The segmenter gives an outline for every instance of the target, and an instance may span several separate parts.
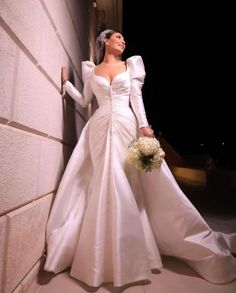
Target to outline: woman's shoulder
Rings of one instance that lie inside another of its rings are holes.
[[[130,57],[126,60],[126,62],[130,71],[132,77],[139,77],[144,78],[145,74],[145,70],[143,60],[141,56],[139,55],[135,55]]]
[[[91,67],[92,68],[96,66],[95,63],[89,60],[84,60],[86,61],[82,61],[82,67]]]
[[[134,55],[126,59],[126,63],[129,63],[127,64],[132,63],[143,63],[143,60],[141,56],[139,55]]]
[[[89,71],[91,71],[96,65],[95,66],[94,62],[87,60],[86,61],[82,61],[82,70]]]
[[[91,74],[95,66],[95,65],[92,61],[86,60],[87,61],[82,61],[82,77],[83,81],[87,80]]]

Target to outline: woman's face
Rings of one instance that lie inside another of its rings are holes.
[[[114,52],[114,53],[119,55],[122,54],[125,48],[125,42],[123,36],[118,32],[116,32],[112,34],[109,39],[105,39],[105,44],[107,49],[110,53]]]

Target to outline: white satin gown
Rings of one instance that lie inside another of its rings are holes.
[[[145,75],[144,65],[141,56],[134,56],[126,60],[127,70],[116,75],[110,84],[104,77],[99,76],[94,73],[95,64],[89,61],[82,62],[82,69],[84,86],[83,95],[78,92],[68,80],[63,87],[81,106],[86,107],[91,101],[94,94],[97,99],[99,107],[87,123],[71,156],[63,176],[51,211],[46,230],[47,252],[45,270],[57,273],[70,267],[70,275],[90,285],[95,287],[107,282],[113,282],[114,286],[120,286],[136,281],[150,279],[151,270],[162,267],[161,255],[170,255],[182,259],[204,278],[212,283],[228,283],[236,278],[236,259],[231,255],[231,251],[236,249],[233,243],[234,235],[226,235],[213,231],[180,189],[166,163],[162,164],[160,168],[148,173],[138,171],[127,162],[127,150],[131,140],[139,136],[139,127],[148,125],[143,104],[141,90]]]

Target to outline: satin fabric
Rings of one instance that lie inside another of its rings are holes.
[[[204,278],[212,283],[228,283],[236,278],[236,260],[231,254],[231,250],[235,249],[236,234],[228,235],[213,231],[178,186],[165,161],[160,168],[148,173],[138,171],[127,162],[127,150],[131,140],[139,136],[139,127],[148,125],[142,99],[141,90],[145,76],[145,72],[141,56],[134,56],[126,60],[127,69],[115,76],[111,83],[103,77],[94,73],[95,66],[91,61],[82,62],[84,89],[83,94],[77,91],[70,82],[66,82],[65,89],[72,97],[84,107],[88,105],[95,93],[99,107],[87,123],[73,152],[61,181],[49,218],[46,231],[47,255],[45,270],[57,273],[69,267],[71,276],[95,287],[107,282],[113,282],[115,286],[121,286],[136,281],[150,279],[151,269],[162,267],[161,254],[175,256],[183,260]]]

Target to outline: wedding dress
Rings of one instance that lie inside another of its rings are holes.
[[[94,73],[95,64],[89,61],[82,62],[82,74],[84,85],[83,95],[79,93],[68,80],[65,84],[65,89],[81,106],[86,107],[95,95],[99,106],[84,128],[77,144],[71,156],[64,174],[60,183],[47,226],[46,236],[47,246],[47,255],[45,270],[57,273],[70,267],[70,275],[92,286],[98,286],[106,282],[113,282],[115,287],[136,281],[150,279],[151,270],[162,267],[161,255],[168,255],[177,257],[183,260],[204,278],[212,283],[226,283],[236,279],[236,260],[229,251],[236,250],[232,245],[234,235],[226,235],[213,231],[181,190],[164,160],[161,167],[148,173],[138,171],[127,162],[127,152],[130,141],[139,136],[139,127],[148,125],[142,99],[141,90],[145,75],[144,65],[141,56],[134,56],[126,60],[127,67],[126,71],[117,74],[110,83],[107,79]]]

